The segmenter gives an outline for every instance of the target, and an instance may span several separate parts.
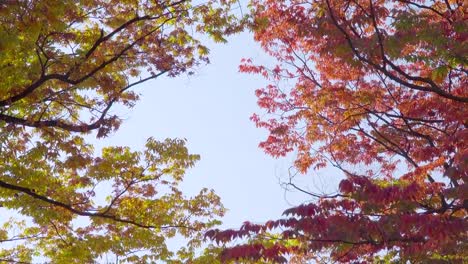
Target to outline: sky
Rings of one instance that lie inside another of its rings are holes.
[[[173,78],[164,77],[143,84],[136,88],[141,98],[134,108],[123,112],[124,122],[118,131],[110,137],[95,142],[96,149],[108,145],[126,145],[140,150],[149,136],[157,139],[174,138],[186,138],[188,149],[192,153],[201,155],[201,160],[187,174],[182,185],[182,190],[188,195],[197,193],[201,188],[206,187],[214,189],[221,199],[228,212],[222,220],[224,228],[237,228],[246,220],[260,223],[270,219],[278,218],[284,210],[308,199],[303,195],[286,194],[279,183],[280,178],[287,179],[288,169],[292,164],[292,157],[274,159],[263,152],[257,145],[268,135],[266,131],[257,127],[249,119],[252,114],[262,112],[257,105],[254,91],[267,83],[262,77],[239,73],[238,68],[241,58],[250,58],[259,63],[272,63],[272,59],[268,57],[254,41],[250,33],[243,33],[230,38],[226,44],[208,42],[211,63],[198,68],[193,76],[183,75]]]
[[[265,83],[260,77],[238,73],[238,66],[242,57],[249,57],[269,60],[266,56],[246,32],[229,39],[228,44],[209,43],[211,64],[199,66],[194,75],[182,75],[174,78],[164,77],[143,84],[136,88],[141,98],[134,108],[123,112],[124,121],[119,130],[110,137],[96,142],[96,148],[108,145],[127,145],[137,149],[142,148],[148,136],[159,139],[172,138],[186,138],[188,150],[192,153],[201,155],[201,159],[187,174],[182,185],[183,192],[188,195],[197,193],[203,187],[213,188],[221,197],[223,204],[229,210],[223,221],[226,227],[236,227],[246,220],[262,221],[279,216],[288,205],[285,200],[277,178],[289,166],[286,161],[276,160],[264,154],[257,144],[266,136],[266,132],[256,128],[249,118],[254,112],[258,112],[254,90]]]

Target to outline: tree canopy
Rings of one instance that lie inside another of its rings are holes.
[[[158,260],[176,263],[191,261],[195,263],[194,250],[202,241],[202,231],[218,223],[217,219],[225,211],[213,191],[205,189],[193,197],[185,197],[178,188],[186,170],[200,158],[188,152],[184,140],[172,139],[161,141],[149,138],[144,150],[132,150],[127,147],[105,147],[99,155],[88,140],[92,134],[102,139],[118,128],[122,120],[111,110],[116,107],[132,107],[139,98],[133,87],[165,74],[172,77],[191,72],[200,64],[208,62],[208,50],[197,38],[207,35],[216,41],[225,41],[223,36],[236,32],[240,29],[235,17],[230,11],[231,0],[194,2],[186,0],[149,1],[49,0],[17,1],[0,1],[0,75],[4,78],[0,84],[0,201],[1,218],[0,235],[0,261],[28,263],[36,257],[58,263],[91,263],[109,253],[122,261],[147,263]],[[187,245],[175,254],[167,248],[166,240],[177,234],[187,238]]]
[[[265,112],[251,116],[256,125],[269,131],[269,137],[259,144],[269,156],[280,157],[293,153],[296,173],[308,175],[332,165],[341,172],[342,179],[334,193],[325,194],[308,191],[291,180],[287,185],[306,194],[311,201],[286,210],[282,218],[259,224],[246,222],[237,230],[214,230],[224,212],[220,199],[212,190],[203,189],[194,197],[186,197],[178,187],[185,173],[200,157],[187,151],[185,139],[149,139],[142,150],[133,150],[124,146],[109,146],[97,152],[89,140],[91,136],[103,138],[118,130],[122,121],[114,109],[133,107],[138,100],[137,86],[163,75],[172,77],[192,73],[198,65],[208,62],[208,50],[199,39],[209,36],[216,42],[225,42],[224,36],[241,31],[244,24],[231,11],[237,0],[212,0],[204,1],[174,0],[155,1],[149,0],[0,0],[0,106],[0,262],[30,263],[39,258],[58,263],[94,263],[109,254],[124,262],[143,263],[162,261],[168,263],[315,263],[319,262],[462,263],[467,262],[468,158],[467,22],[464,1],[452,0],[423,1],[417,0],[251,0],[250,26],[256,40],[268,54],[276,60],[276,65],[258,65],[248,58],[241,63],[240,71],[264,76],[270,83],[257,91],[258,103]],[[186,238],[186,245],[174,253],[167,247],[167,240],[177,235]],[[222,246],[208,246],[200,257],[197,251],[207,237]]]
[[[224,261],[312,263],[320,262],[367,263],[381,260],[385,263],[463,263],[467,261],[468,159],[468,140],[467,28],[464,1],[313,0],[309,1],[253,0],[252,25],[256,39],[267,53],[276,59],[277,65],[257,65],[247,58],[240,68],[243,72],[263,75],[271,84],[257,91],[258,105],[266,111],[251,118],[258,126],[271,132],[261,146],[270,156],[279,157],[294,152],[296,171],[308,175],[327,166],[338,167],[343,176],[336,193],[320,194],[309,192],[291,182],[290,186],[307,193],[312,202],[286,210],[283,218],[262,224],[244,223],[239,230],[212,230],[206,235],[219,243],[232,242],[237,238],[248,238],[248,242],[229,246],[222,254]]]

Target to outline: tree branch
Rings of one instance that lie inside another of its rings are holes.
[[[132,225],[143,228],[157,229],[181,228],[195,230],[194,228],[189,226],[175,225],[169,225],[159,226],[151,225],[140,223],[134,220],[119,217],[114,215],[102,213],[94,213],[87,211],[82,211],[75,208],[68,204],[55,200],[43,195],[38,194],[34,191],[28,188],[8,183],[4,181],[0,180],[0,187],[11,190],[20,192],[29,196],[33,198],[64,209],[72,213],[77,215],[90,217],[95,218],[101,218],[108,219],[113,221]]]

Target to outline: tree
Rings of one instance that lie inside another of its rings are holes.
[[[291,152],[295,154],[295,168],[304,175],[328,166],[338,167],[343,176],[336,193],[323,195],[309,192],[292,182],[287,184],[306,193],[313,201],[284,211],[285,217],[259,225],[247,222],[238,230],[212,230],[206,235],[218,242],[233,242],[235,238],[250,238],[245,244],[232,245],[224,250],[222,258],[273,262],[296,261],[300,263],[312,262],[326,256],[326,262],[371,262],[376,261],[406,263],[461,263],[467,261],[468,159],[468,141],[467,31],[463,1],[449,0],[445,1],[327,0],[298,1],[254,0],[252,4],[255,39],[278,63],[274,68],[255,64],[246,59],[240,68],[243,72],[263,75],[271,84],[256,91],[259,106],[267,113],[251,117],[257,126],[268,129],[271,134],[260,145],[270,156],[279,157]]]
[[[21,1],[0,1],[0,75],[4,78],[0,84],[0,206],[2,225],[0,229],[0,262],[32,262],[34,257],[49,259],[56,263],[90,263],[108,254],[118,257],[120,261],[135,262],[148,262],[159,260],[176,263],[188,260],[194,261],[194,250],[202,242],[202,231],[218,223],[217,218],[225,212],[216,194],[204,188],[195,197],[185,197],[178,188],[186,170],[200,158],[188,152],[184,140],[172,139],[161,141],[149,138],[145,150],[133,151],[126,147],[106,147],[98,155],[87,140],[91,134],[101,138],[118,129],[121,119],[111,111],[116,107],[132,107],[138,99],[138,93],[132,90],[136,86],[165,74],[171,77],[192,72],[197,65],[208,62],[208,49],[196,39],[206,33],[216,41],[225,41],[223,35],[237,32],[241,28],[229,6],[237,1],[225,0],[211,0],[198,4],[185,0],[150,1],[48,0]],[[166,240],[177,234],[187,238],[187,246],[179,251],[177,256],[166,247]]]

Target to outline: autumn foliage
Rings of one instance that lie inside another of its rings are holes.
[[[264,0],[253,2],[253,27],[256,41],[279,63],[275,66],[257,65],[247,58],[240,67],[242,72],[262,75],[271,83],[257,91],[258,103],[265,113],[251,117],[257,126],[268,130],[271,134],[259,146],[275,158],[294,152],[296,169],[306,176],[329,165],[338,168],[343,176],[335,194],[325,195],[308,192],[313,201],[285,211],[283,218],[262,224],[245,223],[239,230],[211,230],[206,236],[220,243],[229,243],[222,255],[223,261],[312,263],[321,262],[372,262],[377,261],[405,263],[463,263],[467,261],[468,161],[468,127],[467,30],[464,1],[447,0],[443,1],[329,0],[295,1]],[[236,246],[231,244],[238,238],[248,238]]]

